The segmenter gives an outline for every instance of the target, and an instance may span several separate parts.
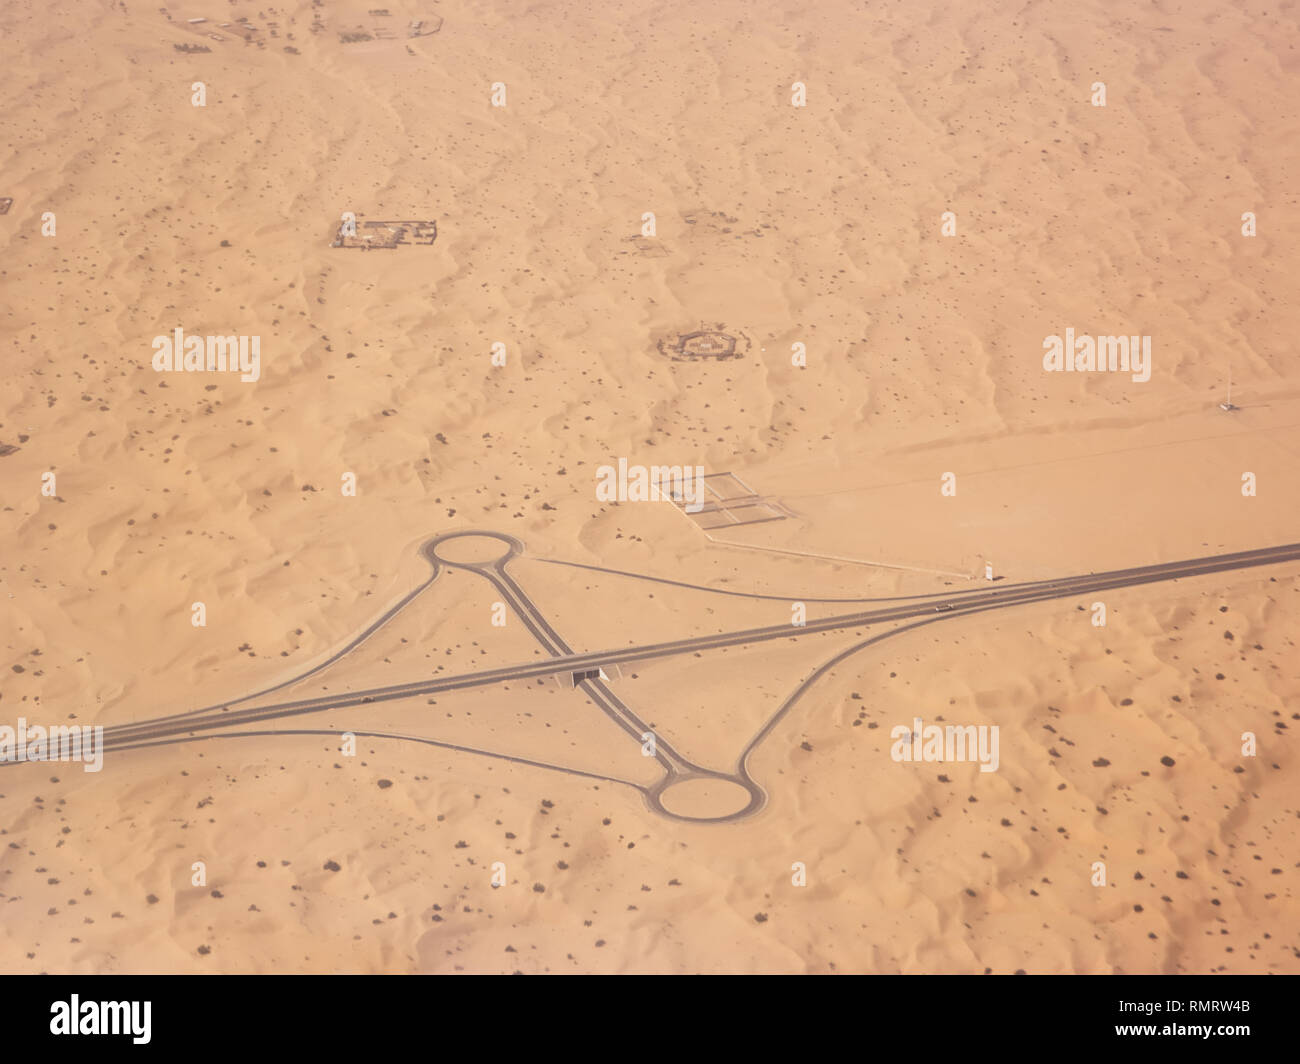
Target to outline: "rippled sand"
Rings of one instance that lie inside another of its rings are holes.
[[[790,621],[792,601],[931,593],[972,587],[987,561],[1007,580],[1037,580],[1297,541],[1300,377],[1295,358],[1297,8],[1044,2],[1008,12],[973,3],[389,3],[386,23],[361,3],[149,5],[11,0],[0,9],[0,105],[5,113],[0,220],[0,545],[0,722],[119,724],[222,703],[288,681],[336,651],[430,574],[415,548],[433,532],[489,528],[527,544],[514,575],[573,648],[591,651]],[[1093,626],[1091,597],[949,619],[860,652],[817,683],[750,761],[768,805],[740,824],[692,825],[655,816],[632,787],[416,743],[361,737],[351,759],[329,735],[254,736],[112,753],[98,775],[69,764],[0,767],[0,971],[1298,972],[1300,968],[1295,734],[1300,718],[1300,567],[1293,564],[1106,593],[1107,627]],[[294,718],[267,726],[412,734],[648,784],[655,771],[631,739],[564,683],[529,681]],[[610,688],[685,753],[722,770],[813,668],[855,642],[850,632],[625,667]],[[453,571],[344,660],[287,688],[286,699],[533,661],[543,653],[516,617],[496,628],[489,585]],[[792,516],[706,536],[672,505],[597,502],[596,468],[617,459],[733,470]],[[889,732],[916,719],[1001,727],[1000,771],[891,760]],[[151,340],[180,326],[188,333],[261,336],[261,379],[153,372]],[[1043,340],[1065,331],[1152,336],[1152,376],[1043,373]],[[344,211],[369,219],[436,219],[436,243],[370,251],[329,247]],[[739,338],[744,357],[711,363],[671,362],[659,345],[707,326]],[[181,22],[249,17],[263,44],[206,40]],[[541,563],[547,557],[772,598],[748,599]],[[677,811],[727,811],[735,794],[701,784],[674,793]],[[437,14],[439,32],[409,40],[404,27]],[[343,44],[383,23],[395,36]],[[1236,413],[1219,411],[1231,374]]]

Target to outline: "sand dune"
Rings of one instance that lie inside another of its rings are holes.
[[[313,672],[433,574],[417,548],[435,533],[487,529],[524,542],[512,574],[571,648],[591,652],[789,622],[797,601],[814,620],[853,608],[814,600],[952,594],[1299,541],[1300,375],[1295,360],[1296,5],[1045,3],[1007,12],[972,4],[387,3],[387,17],[360,2],[9,3],[0,9],[3,114],[0,440],[0,721],[120,725],[221,704],[262,705],[544,660],[549,653],[481,576],[447,569],[355,650]],[[859,651],[821,677],[753,752],[749,768],[767,800],[755,817],[718,825],[666,819],[644,801],[659,764],[564,676],[340,708],[240,729],[264,733],[106,753],[102,773],[73,764],[0,765],[0,969],[12,972],[1298,972],[1300,964],[1294,738],[1300,714],[1300,565],[1293,563],[1105,592],[1105,628],[1087,595],[944,619]],[[725,773],[778,706],[821,664],[877,628],[625,665],[608,688],[686,758]],[[617,460],[734,472],[787,517],[706,531],[671,503],[600,502],[596,470]],[[890,730],[913,720],[1000,728],[1000,768],[894,761]],[[1151,336],[1151,376],[1043,370],[1045,336]],[[260,375],[154,371],[154,337],[259,336]],[[347,211],[366,222],[436,221],[437,240],[388,248],[331,247]],[[660,349],[699,329],[736,337],[742,358],[674,361]]]

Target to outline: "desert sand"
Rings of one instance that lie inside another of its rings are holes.
[[[125,725],[275,691],[245,706],[419,681],[546,658],[537,640],[485,579],[447,569],[355,650],[309,675],[431,575],[418,547],[435,534],[484,529],[523,542],[511,575],[575,651],[602,651],[789,622],[797,601],[813,619],[856,608],[813,601],[985,592],[985,565],[1012,584],[1300,542],[1300,369],[1296,349],[1299,10],[1295,4],[1069,2],[580,3],[342,2],[7,2],[0,10],[3,153],[0,228],[0,723]],[[98,774],[75,763],[0,764],[0,972],[1294,973],[1300,970],[1300,813],[1295,736],[1300,726],[1300,562],[1106,591],[1104,628],[1084,595],[947,618],[855,653],[820,678],[755,751],[749,767],[767,801],[735,823],[693,823],[661,816],[642,797],[658,766],[563,675],[328,710],[263,726],[304,730],[107,751]],[[623,665],[608,688],[694,762],[723,771],[808,674],[864,636],[839,631]],[[734,473],[785,516],[707,532],[672,502],[600,502],[596,470],[619,459]],[[1000,768],[894,761],[889,732],[916,719],[1000,728]],[[260,375],[154,371],[152,340],[174,331],[260,337]],[[1065,333],[1150,336],[1151,375],[1044,372],[1044,338]],[[346,211],[359,219],[436,222],[436,240],[387,248],[334,247]],[[673,360],[677,338],[706,329],[735,338],[741,358]],[[422,737],[483,752],[360,735],[350,757],[337,737],[348,730]]]

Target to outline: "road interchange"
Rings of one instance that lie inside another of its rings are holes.
[[[556,675],[586,672],[676,656],[898,622],[910,622],[844,648],[805,677],[744,748],[731,772],[718,771],[693,763],[662,735],[654,734],[654,756],[663,773],[652,785],[419,736],[352,730],[357,736],[412,741],[623,784],[639,790],[652,811],[676,820],[717,823],[748,817],[766,805],[766,794],[748,771],[749,757],[814,684],[833,667],[863,649],[903,632],[965,615],[1123,588],[1300,561],[1300,543],[1078,576],[891,599],[825,601],[887,602],[892,604],[805,621],[801,627],[788,623],[598,651],[574,652],[507,570],[510,562],[524,553],[521,541],[499,532],[465,531],[436,535],[422,544],[419,551],[432,568],[432,575],[334,654],[311,669],[277,685],[225,704],[104,728],[104,750],[122,750],[204,739],[296,734],[339,735],[340,731],[320,729],[276,729],[236,732],[229,729],[338,709]],[[300,681],[341,659],[400,612],[435,581],[443,569],[469,571],[487,580],[538,642],[547,658],[449,676],[243,708],[234,708]],[[663,802],[663,793],[674,785],[703,780],[739,787],[745,794],[743,806],[719,816],[687,816],[671,811]],[[639,744],[654,730],[601,678],[580,679],[575,685],[609,719]],[[505,547],[499,557],[486,561],[458,562],[438,554],[439,546],[468,537],[499,542]]]

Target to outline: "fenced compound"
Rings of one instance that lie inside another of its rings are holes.
[[[213,20],[203,16],[174,18],[166,7],[159,7],[159,12],[174,26],[201,37],[221,43],[227,43],[236,38],[250,44],[256,42],[260,47],[264,46],[263,31],[246,17],[240,17],[230,21]],[[206,46],[184,45],[174,45],[175,49],[186,53],[212,50]],[[275,27],[277,23],[269,23],[269,27]]]
[[[393,40],[401,38],[416,38],[434,35],[441,30],[444,19],[438,15],[430,15],[423,19],[412,20],[405,26],[399,28],[395,23],[378,22],[366,27],[359,24],[351,30],[340,33],[340,39],[343,44],[360,43],[375,40]],[[392,17],[389,9],[369,9],[368,14],[371,18],[388,19]]]
[[[353,227],[341,222],[329,247],[338,248],[391,249],[401,246],[433,245],[437,236],[436,221],[428,220],[371,221],[362,222],[358,220]]]
[[[706,498],[698,512],[687,509],[687,501],[680,493],[674,493],[670,500],[701,529],[707,531],[786,519],[791,515],[779,501],[758,494],[736,475],[728,471],[703,475]]]
[[[737,337],[723,331],[720,326],[678,335],[675,340],[665,339],[659,341],[658,348],[661,353],[677,361],[715,361],[742,357],[743,350],[748,348],[748,340],[742,336]]]

